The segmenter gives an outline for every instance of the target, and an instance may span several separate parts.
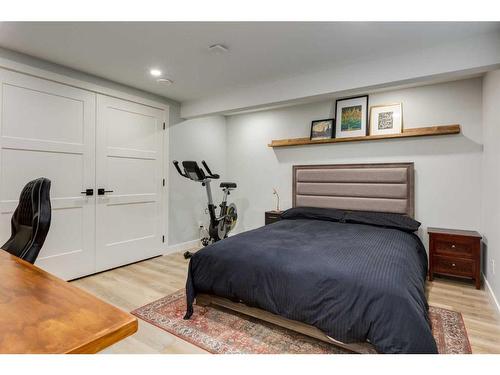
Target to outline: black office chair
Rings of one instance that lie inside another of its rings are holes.
[[[42,247],[50,227],[51,217],[50,189],[51,181],[46,178],[39,178],[26,184],[21,193],[18,205],[13,215],[11,222],[12,234],[10,238],[1,248],[18,257],[33,264],[35,262]]]

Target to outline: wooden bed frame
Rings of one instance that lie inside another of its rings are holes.
[[[414,163],[380,163],[373,164],[309,165],[293,166],[293,207],[311,205],[318,207],[323,207],[372,211],[380,210],[414,216]],[[202,306],[212,305],[221,307],[259,319],[314,338],[334,345],[354,353],[369,354],[378,353],[369,342],[349,343],[344,343],[328,336],[316,327],[301,322],[288,319],[272,313],[224,298],[208,294],[199,294],[196,298],[196,304]]]
[[[261,309],[248,306],[242,303],[234,302],[225,298],[207,294],[198,294],[196,298],[196,305],[203,306],[218,306],[259,319],[276,325],[334,345],[351,352],[355,354],[377,354],[375,349],[370,343],[353,343],[347,344],[331,338],[315,327],[298,321],[288,319]]]

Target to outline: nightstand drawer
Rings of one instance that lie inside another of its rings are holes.
[[[277,221],[281,220],[281,212],[273,211],[266,211],[265,214],[265,225],[271,224]]]
[[[449,255],[470,258],[474,258],[474,251],[476,242],[479,241],[478,239],[469,237],[453,236],[446,236],[435,236],[433,240],[434,242],[434,249],[436,254]]]
[[[442,273],[450,275],[462,276],[473,277],[475,265],[473,260],[459,259],[451,258],[440,256],[434,256],[434,271],[438,273]]]

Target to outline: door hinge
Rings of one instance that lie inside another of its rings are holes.
[[[165,235],[163,235],[162,237],[162,241],[164,244],[165,240]]]
[[[163,122],[163,130],[167,129],[166,128],[166,124],[167,123]]]
[[[162,183],[162,184],[164,187],[166,182],[165,178],[163,178]]]

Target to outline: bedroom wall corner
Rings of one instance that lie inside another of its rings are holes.
[[[172,163],[173,159],[180,161],[187,160],[206,161],[214,173],[220,174],[222,179],[226,179],[226,121],[224,116],[211,116],[183,121],[179,116],[178,107],[169,127],[169,176],[168,180],[169,192],[169,234],[168,243],[169,247],[195,240],[199,238],[199,224],[208,225],[209,219],[205,211],[207,200],[204,188],[199,184],[179,176]],[[212,185],[213,200],[218,203],[223,198],[216,180]]]
[[[489,285],[498,302],[500,298],[500,197],[499,193],[500,189],[500,105],[500,70],[489,72],[483,77],[483,128],[484,138],[483,145],[484,149],[482,163],[482,187],[481,195],[482,199],[481,216],[481,232],[483,236],[484,247],[483,248],[483,271]]]

